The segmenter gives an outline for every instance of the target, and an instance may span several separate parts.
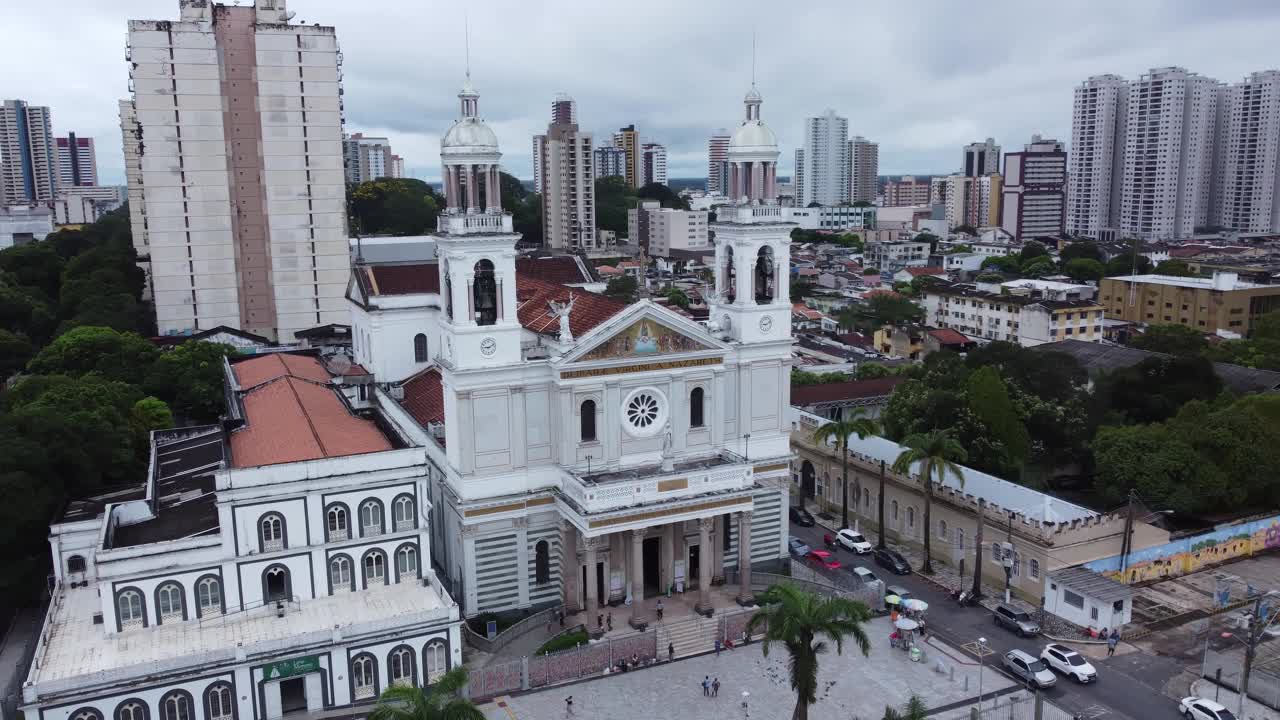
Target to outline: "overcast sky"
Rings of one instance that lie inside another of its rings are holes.
[[[991,136],[1007,151],[1018,149],[1034,132],[1069,141],[1072,88],[1091,74],[1113,73],[1132,78],[1154,66],[1177,65],[1231,83],[1250,72],[1279,66],[1280,3],[1273,0],[1122,0],[853,2],[837,0],[785,3],[744,0],[576,0],[428,2],[424,0],[287,0],[298,21],[334,25],[342,48],[347,131],[389,136],[412,176],[439,179],[438,139],[457,115],[456,94],[465,70],[462,7],[470,8],[472,72],[483,115],[499,135],[508,172],[529,179],[531,136],[545,129],[551,100],[562,91],[577,99],[580,125],[603,139],[620,126],[635,123],[646,138],[667,145],[671,178],[706,176],[706,138],[717,127],[737,127],[751,76],[751,35],[758,32],[757,85],[765,100],[762,116],[778,136],[782,152],[780,174],[791,174],[795,147],[802,142],[802,120],[829,107],[849,118],[851,131],[880,143],[880,173],[945,173],[959,168],[962,145]],[[178,0],[15,0],[6,3],[0,28],[0,96],[51,107],[55,132],[94,136],[103,183],[124,182],[116,100],[127,96],[126,20],[178,18]]]

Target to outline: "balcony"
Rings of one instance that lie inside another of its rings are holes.
[[[465,214],[439,214],[437,227],[439,233],[451,235],[468,235],[509,233],[513,232],[512,217],[509,213],[501,213]]]
[[[726,450],[721,450],[713,455],[677,461],[669,471],[656,464],[585,474],[570,471],[563,484],[563,492],[584,514],[610,511],[624,508],[728,491],[745,490],[753,486],[753,465],[744,458]]]

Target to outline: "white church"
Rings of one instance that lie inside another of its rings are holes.
[[[462,661],[461,621],[474,615],[560,605],[591,618],[605,603],[621,604],[633,626],[651,623],[657,597],[676,592],[702,613],[728,598],[750,604],[750,564],[784,559],[789,478],[789,224],[773,201],[778,150],[753,87],[728,152],[734,205],[718,213],[716,278],[709,322],[701,323],[647,300],[626,304],[585,290],[593,277],[578,257],[519,258],[510,215],[501,212],[497,137],[478,115],[478,96],[468,80],[460,95],[460,118],[441,140],[447,209],[439,216],[434,262],[354,264],[349,287],[354,363],[338,363],[304,352],[235,357],[224,367],[228,412],[221,424],[154,433],[148,475],[137,484],[71,503],[49,531],[57,584],[20,704],[29,718],[41,720],[249,720],[370,703],[392,683],[427,686]],[[730,567],[743,585],[720,587]]]

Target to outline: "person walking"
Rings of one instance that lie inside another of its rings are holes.
[[[656,616],[658,621],[663,621],[664,606],[660,597],[656,604]]]
[[[563,610],[557,610],[556,614],[558,619],[559,625],[562,630],[565,626],[565,614]]]
[[[715,641],[715,654],[717,658],[719,657],[722,645],[721,641],[718,637]]]
[[[720,688],[720,682],[718,677],[713,680],[712,687],[712,697],[718,697],[718,692]]]
[[[674,662],[674,646],[673,642],[669,642],[668,649],[669,658],[669,662]]]
[[[573,705],[573,696],[569,696],[565,699],[566,707],[566,716],[574,716]]]
[[[702,682],[703,697],[710,697],[710,676],[705,676]]]
[[[1108,648],[1107,655],[1109,657],[1113,657],[1120,638],[1118,629],[1113,629],[1111,634],[1107,639]]]
[[[603,613],[598,613],[597,618],[597,622],[598,630],[603,631],[604,627],[604,620]]]
[[[607,629],[611,632],[613,628],[612,621],[612,615],[611,610],[607,615],[606,619]]]

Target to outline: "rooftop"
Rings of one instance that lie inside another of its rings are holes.
[[[803,407],[872,398],[888,397],[896,386],[902,382],[903,378],[895,376],[833,383],[822,383],[810,385],[791,385],[791,401],[793,405]]]
[[[943,345],[963,345],[973,343],[974,341],[953,329],[945,328],[941,329],[931,329],[927,333]]]
[[[1087,568],[1081,566],[1064,568],[1049,573],[1049,578],[1058,582],[1081,594],[1098,601],[1107,602],[1130,598],[1134,592],[1130,587]]]
[[[1162,285],[1194,289],[1213,290],[1243,290],[1270,287],[1253,283],[1244,282],[1235,277],[1217,278],[1186,277],[1151,274],[1144,275],[1121,276],[1106,278],[1116,282],[1131,282]],[[1221,281],[1226,287],[1217,287],[1215,280]],[[1279,293],[1280,288],[1276,288]]]
[[[440,293],[439,268],[436,262],[389,265],[366,265],[356,266],[355,273],[357,280],[366,294],[372,296],[418,294],[436,294]]]
[[[998,303],[1028,306],[1039,305],[1052,309],[1087,308],[1101,308],[1100,304],[1094,300],[1055,300],[1034,295],[990,292],[978,289],[976,285],[959,283],[937,282],[924,288],[924,294],[955,296],[980,299]]]
[[[740,464],[746,462],[744,458],[721,449],[715,455],[675,462],[671,470],[665,470],[657,463],[638,466],[606,472],[601,472],[580,476],[583,481],[589,484],[604,484],[636,480],[657,475],[667,475],[705,470],[726,465]]]
[[[105,546],[109,548],[128,547],[215,533],[219,529],[213,473],[225,465],[225,446],[220,425],[209,425],[154,432],[152,437],[153,461],[150,494],[152,498],[152,515],[138,522],[129,522],[122,518],[110,531]]]
[[[432,366],[414,375],[405,381],[402,386],[404,394],[400,404],[424,429],[430,424],[444,422],[444,411],[442,377],[439,368]]]
[[[517,277],[524,276],[561,284],[578,284],[595,282],[587,264],[580,257],[569,255],[553,255],[551,256],[522,256],[517,258],[515,262]]]
[[[550,302],[567,303],[572,295],[574,303],[570,316],[570,330],[575,337],[579,337],[625,309],[627,305],[620,301],[580,289],[517,274],[517,313],[521,325],[532,332],[549,335],[559,335],[559,318],[550,307]]]

